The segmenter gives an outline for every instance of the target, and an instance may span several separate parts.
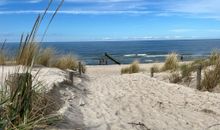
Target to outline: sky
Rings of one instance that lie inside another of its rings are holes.
[[[193,39],[216,39],[220,38],[220,0],[65,0],[65,1],[62,7],[51,24],[44,41],[48,42],[63,41],[95,41],[118,40],[148,40]],[[0,42],[5,40],[14,42],[19,41],[22,33],[27,34],[31,29],[38,14],[43,12],[50,0],[0,0]],[[48,13],[41,26],[38,37],[41,37],[46,26],[52,14],[61,1],[62,0],[54,0]]]

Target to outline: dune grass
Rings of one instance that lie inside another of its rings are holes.
[[[0,51],[0,65],[4,65],[5,63],[5,61],[6,57],[5,59],[4,48],[6,40],[5,41],[2,45]]]
[[[18,70],[13,74],[9,74],[8,79],[4,83],[0,85],[0,129],[9,130],[21,130],[42,129],[46,126],[50,124],[50,123],[54,123],[56,120],[60,119],[60,116],[54,115],[53,111],[55,107],[52,107],[54,102],[47,97],[46,94],[40,93],[37,92],[36,88],[41,87],[40,83],[33,84],[34,77],[37,77],[31,75],[32,69],[35,62],[36,58],[39,53],[38,46],[34,41],[41,23],[45,16],[49,8],[53,1],[51,0],[48,6],[43,14],[38,16],[34,25],[30,33],[25,36],[25,40],[23,34],[21,37],[20,45],[18,53],[16,57],[16,63],[20,65],[24,65],[25,68],[22,73]],[[64,1],[62,0],[53,15],[45,31],[46,32],[49,26],[55,15],[63,3]]]
[[[213,65],[218,64],[219,61],[218,61],[220,58],[220,52],[217,50],[213,50],[210,56],[209,57],[209,65]]]
[[[16,59],[16,64],[21,65],[30,66],[32,63],[32,61],[36,61],[35,59],[37,55],[39,50],[38,50],[39,48],[37,44],[38,43],[31,43],[33,42],[26,44],[22,44],[20,45],[18,53]]]
[[[70,55],[64,55],[60,57],[55,60],[53,65],[51,66],[56,67],[64,70],[66,69],[77,70],[78,68],[78,61],[73,55],[69,54]]]
[[[178,56],[176,53],[172,53],[170,54],[166,57],[166,59],[164,65],[162,68],[163,71],[172,70],[176,71],[174,70],[178,69],[179,65],[178,61],[179,62],[177,55]]]
[[[180,73],[178,72],[172,72],[170,76],[169,77],[169,81],[172,83],[178,83],[182,81],[182,78]]]
[[[0,65],[4,65],[5,63],[5,56],[3,52],[4,51],[0,51]]]
[[[220,81],[220,57],[219,59],[215,59],[215,65],[213,65],[213,68],[211,68],[205,71],[204,73],[204,77],[202,81],[202,85],[203,89],[210,91],[218,85],[219,85]]]
[[[182,64],[180,67],[182,78],[188,77],[191,76],[192,69],[191,64]]]
[[[139,62],[136,61],[134,62],[128,67],[122,68],[121,70],[121,74],[127,74],[138,73],[140,71]]]
[[[50,123],[53,122],[57,121],[60,117],[59,116],[54,114],[54,109],[50,109],[48,112],[48,108],[55,105],[55,102],[51,100],[53,98],[49,98],[42,93],[37,93],[35,89],[33,89],[41,86],[39,84],[33,85],[32,82],[32,76],[30,73],[26,72],[27,73],[9,75],[10,76],[6,82],[7,83],[3,86],[6,88],[1,90],[5,93],[0,95],[0,115],[1,113],[0,122],[0,128],[7,129],[24,129],[43,128]]]
[[[54,55],[54,49],[50,48],[44,48],[46,49],[41,49],[37,59],[36,62],[36,64],[42,65],[48,67],[50,67],[52,63],[51,63],[55,56]]]
[[[177,56],[174,52],[174,55],[173,53],[168,56],[162,69],[163,71],[168,70],[173,70],[171,71],[171,75],[169,78],[170,82],[174,83],[178,83],[182,81],[190,83],[192,79],[191,74],[192,76],[192,73],[197,71],[198,66],[202,66],[202,69],[206,71],[204,71],[204,76],[202,80],[202,90],[206,90],[211,92],[214,88],[220,84],[220,52],[214,50],[211,54],[207,59],[201,59],[195,60],[191,63],[187,63],[180,65],[179,66]]]

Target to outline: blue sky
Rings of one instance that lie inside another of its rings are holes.
[[[220,0],[65,0],[65,2],[57,16],[55,18],[48,31],[45,41],[85,41],[108,40],[140,40],[175,39],[201,39],[206,38],[213,39],[220,38]],[[4,41],[5,38],[9,41],[19,41],[21,34],[29,32],[38,14],[42,12],[50,0],[0,0],[0,41]],[[59,4],[60,0],[54,0],[54,2],[50,9],[48,16],[43,23],[41,30],[44,29],[48,19],[51,15],[57,5]],[[39,36],[41,36],[43,32],[39,32]]]

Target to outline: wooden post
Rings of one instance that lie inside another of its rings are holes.
[[[105,61],[105,65],[108,65],[108,61],[106,57]]]
[[[154,68],[152,66],[151,71],[151,77],[154,77]]]
[[[74,75],[73,71],[68,71],[68,77],[69,75],[68,79],[70,80],[70,84],[73,85],[73,73]]]
[[[203,89],[201,87],[201,76],[202,66],[200,64],[197,69],[197,89],[199,90]]]
[[[82,65],[80,61],[78,65],[79,68],[78,68],[80,76],[82,73]]]

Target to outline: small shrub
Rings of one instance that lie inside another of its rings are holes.
[[[215,66],[214,65],[214,69],[212,69],[205,71],[204,75],[204,79],[202,80],[202,84],[203,88],[209,91],[213,91],[211,90],[216,87],[220,82],[220,59],[218,59]]]
[[[78,60],[74,57],[71,55],[65,55],[59,58],[55,61],[54,60],[55,63],[51,66],[55,67],[65,70],[66,69],[77,70],[78,68]]]
[[[37,65],[38,64],[48,67],[51,65],[51,61],[54,56],[54,50],[51,48],[48,48],[41,50],[38,57],[37,61]]]
[[[178,83],[182,81],[182,77],[181,77],[180,73],[176,72],[175,72],[171,73],[171,75],[169,77],[169,81],[172,83]]]
[[[178,62],[178,58],[176,53],[172,53],[168,55],[165,61],[164,65],[162,69],[163,71],[172,70],[176,70],[177,69],[179,65]]]
[[[140,71],[139,62],[136,61],[132,63],[129,67],[123,68],[121,70],[121,74],[127,74],[138,73]]]

